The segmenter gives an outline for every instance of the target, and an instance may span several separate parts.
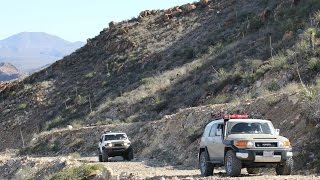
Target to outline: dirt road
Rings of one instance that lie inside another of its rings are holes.
[[[174,166],[166,165],[154,160],[146,160],[136,159],[130,162],[124,161],[120,158],[116,158],[112,159],[108,162],[98,163],[96,157],[87,157],[79,159],[81,161],[91,163],[97,163],[105,165],[107,167],[112,169],[114,175],[119,176],[123,175],[124,173],[128,174],[132,174],[134,177],[138,177],[144,179],[159,179],[163,178],[168,179],[214,179],[247,180],[245,179],[252,180],[286,180],[290,179],[297,180],[301,180],[320,179],[320,176],[312,175],[305,176],[301,175],[283,176],[276,176],[272,169],[268,169],[265,173],[257,175],[249,175],[243,168],[241,177],[231,178],[226,176],[222,167],[214,171],[214,176],[205,178],[201,177],[199,169],[192,168],[183,166]]]
[[[29,164],[33,164],[33,169],[38,169],[37,174],[40,180],[47,175],[41,172],[56,171],[62,170],[49,167],[57,167],[62,162],[67,166],[84,163],[91,164],[103,164],[107,168],[112,169],[112,174],[115,179],[157,179],[161,180],[168,179],[213,179],[218,180],[222,179],[241,180],[286,180],[290,179],[301,180],[320,179],[320,176],[312,175],[305,176],[301,175],[283,176],[276,176],[272,170],[262,174],[256,175],[248,175],[244,168],[240,177],[232,178],[226,176],[223,169],[216,169],[213,177],[201,178],[199,170],[181,165],[179,166],[172,166],[153,160],[134,159],[133,161],[123,161],[122,158],[114,158],[110,159],[110,162],[98,162],[96,157],[83,157],[79,158],[63,157],[4,157],[0,156],[0,177],[6,179],[10,179],[14,177]],[[48,167],[46,171],[40,169],[44,166]]]

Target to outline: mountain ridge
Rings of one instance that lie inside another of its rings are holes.
[[[48,34],[43,32],[22,32],[17,34],[16,34],[2,40],[0,40],[0,61],[5,62],[9,62],[13,64],[22,70],[27,71],[31,69],[36,69],[60,59],[64,56],[69,54],[83,45],[84,43],[80,41],[72,42],[67,41],[57,36]]]

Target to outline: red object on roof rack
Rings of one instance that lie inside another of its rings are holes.
[[[226,119],[245,119],[249,118],[249,116],[245,114],[233,114],[229,115],[223,115],[223,118]]]

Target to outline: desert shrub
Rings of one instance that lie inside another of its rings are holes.
[[[71,153],[68,155],[74,159],[78,159],[82,157],[81,156],[78,152],[72,152],[74,153]]]
[[[32,167],[28,165],[27,166],[23,166],[22,168],[17,171],[13,179],[18,180],[29,180],[33,179],[33,177],[35,173]]]
[[[319,94],[314,98],[307,102],[306,106],[305,110],[306,108],[304,115],[305,113],[306,119],[308,124],[312,124],[314,125],[320,123],[320,96]]]
[[[51,176],[50,180],[83,180],[88,179],[89,174],[97,170],[101,170],[103,169],[103,165],[99,164],[92,165],[84,164],[82,165],[77,167],[73,167],[66,169],[61,172],[56,173]]]
[[[311,58],[308,62],[308,68],[313,71],[317,71],[320,70],[320,60],[316,58]]]
[[[80,120],[73,120],[75,121],[71,122],[71,125],[75,128],[79,128],[83,126],[83,122]]]
[[[270,91],[276,91],[280,90],[281,87],[280,86],[277,82],[278,81],[273,80],[267,84],[267,89]]]
[[[64,118],[63,120],[62,116],[58,115],[60,116],[56,116],[53,120],[49,121],[48,120],[45,124],[45,128],[43,129],[48,130],[49,130],[57,126],[62,124],[64,122]]]
[[[18,108],[21,109],[21,110],[26,108],[27,106],[27,104],[25,103],[21,103],[23,104],[20,104]]]
[[[225,94],[219,94],[213,99],[213,103],[217,104],[221,104],[229,102],[229,97]]]
[[[95,72],[91,72],[89,73],[88,73],[84,76],[87,78],[92,78],[95,74]]]
[[[265,98],[265,99],[267,103],[270,107],[273,107],[281,101],[281,97],[279,96],[271,95]]]
[[[230,79],[230,73],[229,73],[224,69],[222,68],[218,70],[218,76],[219,80],[223,81],[228,79],[229,77]]]
[[[84,96],[78,95],[75,100],[78,105],[80,105],[84,104],[88,101],[86,97],[87,96]]]
[[[319,26],[320,24],[320,10],[319,10],[316,12],[315,13],[313,17],[314,20],[317,26]]]
[[[285,68],[285,69],[289,67],[287,60],[287,59],[286,55],[282,54],[277,54],[279,55],[274,56],[272,60],[271,59],[270,64],[272,68],[272,69],[276,71],[281,70]]]
[[[263,63],[263,61],[259,59],[250,59],[246,60],[246,62],[252,70],[256,71]]]
[[[58,152],[59,150],[60,141],[59,140],[55,140],[53,143],[49,144],[49,150],[54,152]]]
[[[280,90],[283,92],[286,93],[291,93],[300,92],[301,90],[301,85],[295,82],[293,82],[288,84]]]

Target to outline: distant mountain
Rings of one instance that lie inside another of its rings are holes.
[[[57,60],[61,59],[65,56],[71,53],[85,44],[86,43],[78,41],[76,42],[70,42],[63,39],[57,36],[41,32],[23,32],[9,37],[0,41],[0,62],[7,62],[11,63],[21,70],[26,71],[33,71],[34,69],[38,69],[42,67],[52,63]]]
[[[9,63],[0,63],[0,81],[7,81],[15,79],[21,76],[22,75],[20,71],[13,65]]]

